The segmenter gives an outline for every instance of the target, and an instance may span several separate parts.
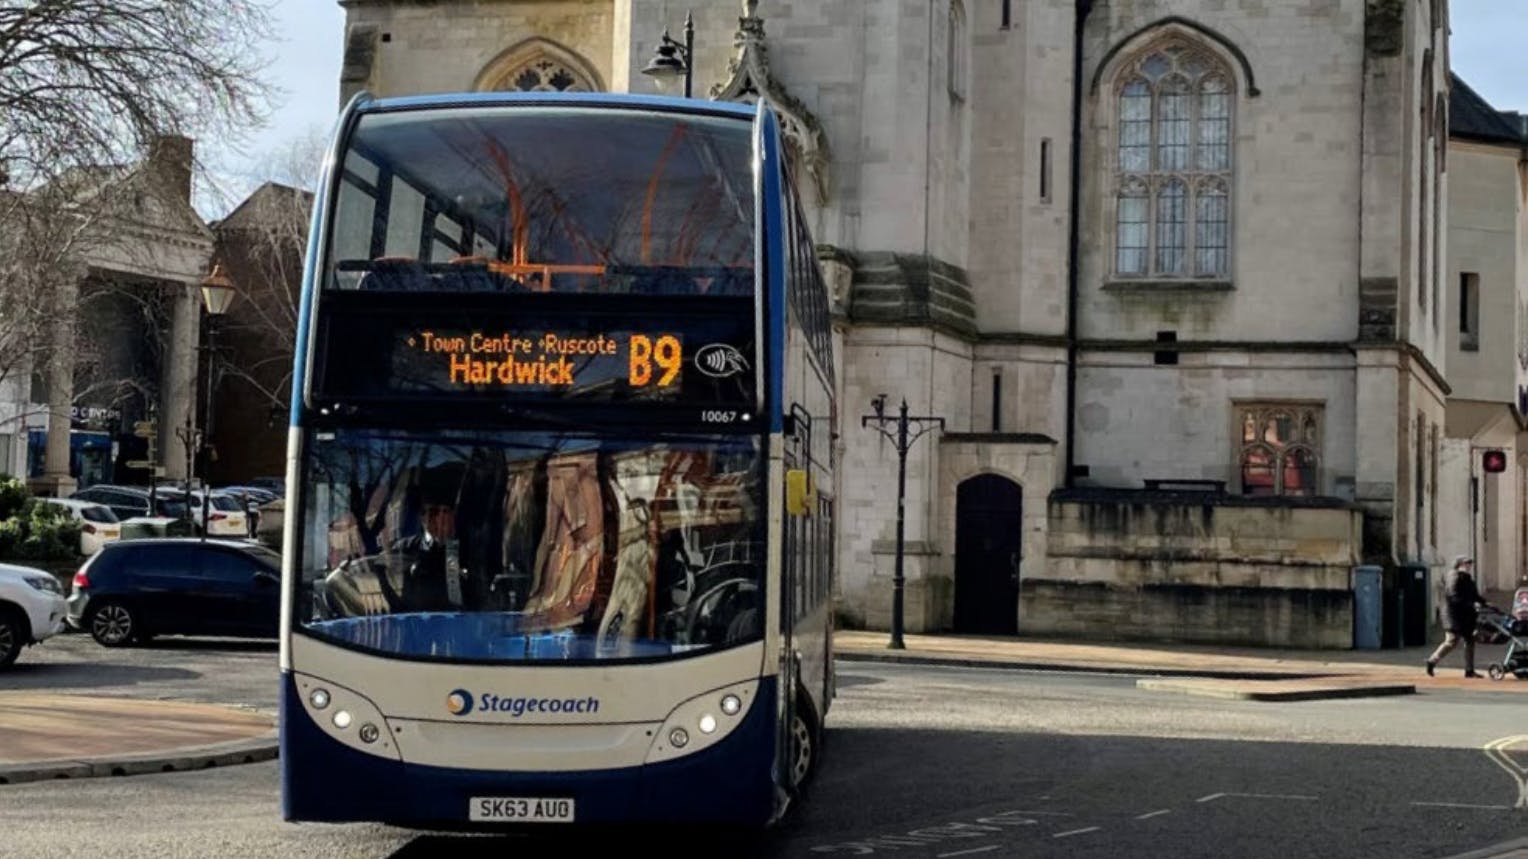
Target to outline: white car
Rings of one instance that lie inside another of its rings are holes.
[[[246,509],[235,496],[213,491],[211,498],[211,508],[207,511],[206,536],[233,537],[249,537],[249,529]],[[200,492],[194,492],[189,497],[190,518],[199,529],[203,520],[202,505],[204,494]]]
[[[122,524],[115,512],[106,505],[77,499],[57,498],[45,498],[40,500],[70,510],[75,520],[81,523],[80,553],[87,557],[95,554],[105,544],[122,538]]]
[[[63,589],[56,578],[45,570],[0,563],[0,669],[8,666],[15,661],[23,647],[36,643],[64,631],[67,606]]]

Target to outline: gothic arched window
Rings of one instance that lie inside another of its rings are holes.
[[[537,91],[584,92],[594,90],[589,82],[568,65],[545,56],[541,56],[527,62],[505,77],[500,89],[520,91]]]
[[[1230,276],[1234,87],[1232,73],[1214,54],[1176,37],[1156,45],[1125,66],[1118,76],[1118,135],[1115,162],[1116,184],[1115,275],[1134,278],[1226,278]]]
[[[480,71],[472,88],[478,91],[510,91],[593,92],[602,90],[598,74],[592,66],[576,52],[544,38],[532,37],[503,52]]]

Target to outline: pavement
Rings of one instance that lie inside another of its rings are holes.
[[[1486,667],[1500,658],[1504,645],[1476,645],[1476,664],[1480,678],[1464,678],[1462,649],[1450,654],[1436,669],[1436,676],[1427,676],[1423,665],[1433,647],[1380,650],[1285,650],[1180,644],[1084,643],[1071,640],[943,635],[903,635],[904,649],[890,649],[888,633],[844,630],[835,633],[834,648],[839,659],[994,668],[1151,675],[1136,682],[1140,688],[1166,692],[1269,701],[1443,692],[1478,692],[1483,694],[1528,695],[1528,682],[1509,675],[1497,682],[1484,677]]]
[[[195,769],[268,760],[276,757],[276,728],[272,717],[232,707],[167,700],[26,692],[0,692],[0,784],[52,779],[127,775]]]
[[[891,649],[887,632],[839,630],[835,635],[835,653],[841,660],[1135,675],[1138,687],[1159,692],[1274,702],[1384,695],[1453,692],[1528,696],[1528,680],[1467,679],[1462,676],[1462,654],[1456,652],[1429,678],[1421,667],[1430,648],[1374,651],[1277,650],[1186,645],[1095,643],[1044,639],[908,634],[903,649]],[[274,720],[269,714],[236,707],[172,700],[29,691],[0,693],[0,785],[40,780],[176,771],[275,759],[277,742]],[[1478,671],[1499,657],[1502,647],[1477,646]]]

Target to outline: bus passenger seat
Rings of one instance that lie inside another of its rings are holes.
[[[363,291],[429,291],[434,288],[429,276],[416,258],[392,256],[375,258],[360,281],[358,288]]]

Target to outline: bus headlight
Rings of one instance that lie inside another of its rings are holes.
[[[361,693],[327,679],[294,672],[297,696],[295,701],[315,726],[336,742],[371,755],[397,760],[400,756],[393,728],[376,704]]]
[[[644,762],[656,763],[700,752],[720,742],[743,724],[745,715],[756,708],[754,699],[758,696],[759,680],[751,679],[707,691],[680,703],[651,732],[652,744]]]

